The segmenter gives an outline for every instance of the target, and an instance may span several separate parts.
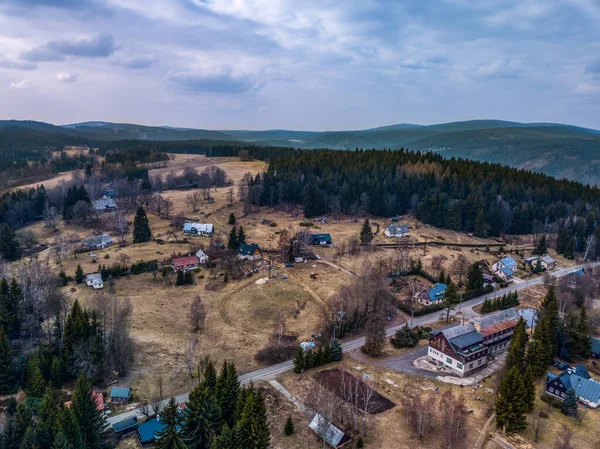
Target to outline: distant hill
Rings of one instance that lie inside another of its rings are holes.
[[[20,147],[26,146],[30,150],[41,142],[73,144],[79,144],[86,141],[105,142],[126,140],[167,142],[209,140],[230,145],[236,142],[265,146],[292,147],[302,149],[328,148],[342,150],[361,148],[397,149],[402,148],[437,152],[448,157],[463,157],[481,161],[495,162],[515,167],[538,171],[557,177],[564,177],[600,186],[600,131],[568,125],[551,123],[525,123],[497,120],[475,120],[429,125],[407,124],[397,124],[362,130],[328,131],[310,131],[277,129],[267,130],[211,130],[115,123],[98,121],[78,123],[61,126],[32,121],[0,120],[0,131],[4,129],[4,139],[0,139],[0,153],[3,145],[10,144],[11,156]],[[26,128],[35,134],[25,134],[14,130]],[[14,144],[14,135],[18,136],[19,146]],[[6,134],[6,129],[12,129],[10,139]],[[29,138],[32,145],[27,144]]]

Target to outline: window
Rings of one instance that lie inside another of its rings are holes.
[[[481,359],[478,361],[478,365],[481,365],[483,361],[483,359]]]
[[[561,392],[561,397],[565,397],[565,393],[563,392]]]
[[[452,364],[452,359],[448,357],[446,357],[446,361],[448,364]]]
[[[457,368],[459,369],[463,369],[463,365],[462,364],[457,362]]]
[[[472,369],[473,367],[473,363],[470,363],[468,367],[470,368],[468,369]]]
[[[551,392],[549,393],[554,393],[554,388],[550,387],[549,391]]]

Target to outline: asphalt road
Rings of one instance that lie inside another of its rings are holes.
[[[293,369],[293,363],[292,360],[244,374],[239,377],[242,385],[248,384],[252,381],[268,380]],[[490,299],[511,292],[520,290],[530,286],[541,284],[543,280],[542,276],[525,282],[522,282],[464,302],[460,305],[460,309],[468,309],[481,303],[486,299]],[[128,418],[136,416],[139,419],[144,416],[139,408],[133,410],[108,417],[107,421],[110,425]],[[439,320],[440,311],[414,318],[413,322],[413,326],[422,326]],[[365,337],[353,338],[342,343],[344,352],[350,352],[359,348],[365,343]],[[563,276],[570,272],[586,267],[590,267],[600,265],[600,262],[595,262],[562,269],[554,270],[551,275],[558,277]],[[404,323],[387,328],[386,334],[391,337],[397,330],[406,324]],[[189,393],[186,393],[176,396],[177,403],[187,402]],[[164,400],[162,406],[166,404],[167,400]]]

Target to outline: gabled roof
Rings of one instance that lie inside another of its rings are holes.
[[[326,233],[322,234],[312,234],[311,239],[313,242],[316,241],[332,241],[331,236],[329,233]]]
[[[409,229],[407,225],[399,225],[391,224],[387,226],[387,229],[390,234],[404,234],[409,232]]]
[[[183,230],[188,232],[192,230],[192,229],[196,229],[199,232],[210,233],[214,232],[214,226],[213,224],[203,223],[187,222],[189,223],[184,223]]]
[[[131,389],[128,387],[122,387],[114,386],[116,387],[112,387],[110,395],[111,398],[129,398]]]
[[[198,258],[205,257],[207,257],[207,254],[201,249],[199,250],[195,253]]]
[[[144,444],[150,442],[154,439],[156,433],[161,431],[168,426],[164,423],[160,422],[159,418],[157,418],[146,422],[142,424],[138,427],[139,438],[141,443]]]
[[[502,271],[506,277],[511,277],[513,273],[512,274],[512,270],[508,267],[504,267],[499,270]]]
[[[600,338],[593,338],[593,337],[589,340],[591,340],[591,347],[592,353],[596,354],[600,354]]]
[[[443,294],[444,294],[447,288],[447,285],[443,283],[436,283],[433,287],[429,289],[428,294],[429,300],[433,302],[433,301],[437,301],[443,298]]]
[[[525,262],[532,262],[537,261],[539,257],[538,255],[535,255],[524,259]]]
[[[504,266],[508,268],[512,268],[517,266],[517,262],[511,256],[507,256],[500,259],[500,262],[502,262]]]
[[[575,275],[580,276],[584,276],[585,274],[582,268],[577,270],[570,273],[569,274],[570,276]]]
[[[326,443],[335,448],[352,439],[342,431],[319,414],[317,413],[309,425],[309,428],[319,435]]]
[[[173,258],[172,261],[173,266],[187,266],[197,264],[199,263],[198,257],[195,255],[188,255],[188,256]]]
[[[431,331],[431,334],[436,335],[441,333],[449,340],[456,337],[469,333],[475,330],[475,328],[472,323],[468,322],[463,324],[454,324],[441,329]]]
[[[102,277],[100,273],[91,273],[86,275],[86,281],[89,281],[94,282],[94,281],[98,282],[102,282]]]
[[[107,234],[103,234],[98,236],[93,236],[85,239],[83,242],[84,245],[93,246],[99,246],[102,244],[108,244],[112,243],[112,238]]]
[[[551,256],[547,255],[546,255],[542,257],[542,260],[547,264],[549,264],[556,263],[556,262]]]
[[[481,326],[482,329],[506,321],[515,320],[519,320],[520,316],[515,308],[510,308],[505,310],[499,311],[482,316],[474,318],[470,321]]]
[[[261,252],[259,245],[254,243],[253,244],[241,243],[238,252],[241,255],[251,256],[254,255],[256,251]]]
[[[600,382],[592,379],[581,376],[572,372],[566,371],[559,375],[558,378],[567,390],[573,388],[578,396],[588,401],[596,403],[600,402]],[[554,380],[557,376],[551,377],[550,374],[552,373],[548,373],[547,382]],[[586,373],[585,367],[581,365],[579,367],[583,367]]]
[[[578,365],[572,368],[571,369],[571,373],[573,373],[579,376],[587,379],[591,379],[591,377],[587,369],[584,365]]]

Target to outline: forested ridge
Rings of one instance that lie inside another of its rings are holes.
[[[571,216],[584,217],[595,224],[600,202],[600,189],[579,183],[507,167],[498,164],[482,163],[456,158],[446,159],[436,154],[405,151],[368,150],[347,151],[316,150],[298,152],[272,160],[262,180],[262,204],[273,205],[287,202],[303,205],[305,216],[310,217],[331,213],[366,213],[378,216],[392,216],[413,211],[420,220],[434,226],[471,232],[481,236],[497,236],[503,233],[525,234],[537,231],[540,225],[561,224]]]

